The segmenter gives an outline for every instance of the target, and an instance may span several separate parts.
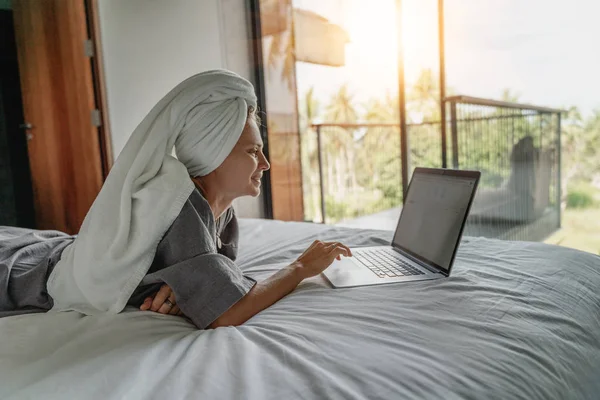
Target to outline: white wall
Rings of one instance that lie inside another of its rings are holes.
[[[108,109],[111,127],[114,155],[119,154],[131,133],[156,102],[179,82],[193,74],[204,70],[223,67],[221,52],[217,0],[191,0],[159,1],[136,0],[99,0],[100,24],[108,102]]]
[[[247,78],[251,78],[252,55],[250,45],[250,30],[246,19],[245,0],[172,0],[166,1],[150,0],[100,0],[98,4],[108,108],[113,149],[116,159],[132,132],[159,99],[177,84],[191,75],[208,69],[225,68],[232,70]],[[238,199],[235,205],[239,215],[246,217],[263,217],[262,200],[249,198]]]

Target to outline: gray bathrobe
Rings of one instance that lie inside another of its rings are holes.
[[[153,262],[146,275],[132,295],[128,304],[139,307],[145,298],[157,292],[162,284],[167,283],[175,293],[177,303],[184,314],[200,329],[204,329],[244,296],[256,283],[253,279],[244,276],[235,263],[239,238],[237,220],[233,208],[229,208],[216,222],[207,202],[198,190],[194,189],[178,216],[160,242]],[[52,308],[53,302],[46,289],[46,282],[64,249],[77,238],[57,231],[41,231],[10,227],[0,227],[0,317],[35,312],[44,312]]]

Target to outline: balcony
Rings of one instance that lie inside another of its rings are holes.
[[[334,123],[312,124],[302,136],[302,159],[305,220],[324,223],[378,229],[394,229],[402,204],[402,164],[408,165],[410,177],[413,167],[443,167],[481,170],[482,176],[465,230],[466,235],[515,240],[542,240],[560,227],[560,160],[561,110],[461,96],[456,96],[445,99],[449,117],[443,130],[440,120],[407,124],[407,153],[401,154],[400,125],[387,123],[346,124]]]

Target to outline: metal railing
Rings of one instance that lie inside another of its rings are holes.
[[[481,170],[482,174],[480,185],[464,234],[520,240],[539,240],[551,233],[560,226],[560,128],[561,110],[461,96],[446,98],[449,119],[444,126],[438,121],[407,124],[408,154],[401,153],[399,124],[390,123],[339,124],[329,123],[311,125],[302,140],[305,219],[314,222],[333,223],[373,214],[402,205],[402,158],[407,156],[408,177],[416,166]]]
[[[464,234],[477,236],[496,237],[515,240],[542,240],[560,227],[560,187],[560,160],[561,110],[522,104],[503,102],[456,95],[445,100],[450,110],[451,168],[474,169],[482,171],[482,180]]]

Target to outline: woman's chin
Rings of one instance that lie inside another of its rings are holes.
[[[260,195],[261,191],[261,182],[259,181],[251,180],[251,183],[249,189],[249,195],[253,197],[256,197]]]
[[[261,190],[260,186],[255,185],[251,185],[246,192],[246,195],[249,196],[256,197],[260,195],[261,191]]]

